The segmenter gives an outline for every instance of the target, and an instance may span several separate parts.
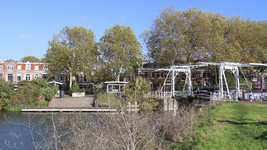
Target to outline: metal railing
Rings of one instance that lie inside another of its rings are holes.
[[[229,94],[225,92],[224,92],[222,96],[220,93],[214,93],[216,92],[212,93],[211,91],[210,96],[210,100],[212,101],[216,100],[223,101],[233,101],[234,99],[232,98],[235,98],[235,93],[231,93]]]
[[[145,95],[145,97],[154,98],[171,98],[173,97],[173,93],[169,91],[165,92],[167,91],[164,92],[160,91],[152,91]],[[187,96],[187,92],[185,91],[175,91],[175,96],[181,96],[179,97]]]

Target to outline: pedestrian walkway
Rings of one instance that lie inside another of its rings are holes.
[[[58,98],[54,98],[49,102],[48,107],[57,108],[86,108],[93,107],[94,96],[92,95],[88,95],[90,96],[80,97],[70,97]]]

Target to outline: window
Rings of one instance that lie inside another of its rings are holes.
[[[17,70],[21,70],[21,65],[18,65],[17,68]]]
[[[210,78],[211,74],[209,73],[207,73],[207,78]]]
[[[18,74],[17,77],[17,82],[20,82],[21,80],[21,75]]]
[[[0,70],[3,70],[3,65],[0,65]]]
[[[26,74],[26,80],[32,80],[30,78],[30,74]]]
[[[38,79],[38,74],[35,74],[35,79]]]
[[[185,73],[182,73],[182,80],[185,80],[186,77]]]
[[[160,73],[159,72],[155,73],[157,74],[157,78],[159,78],[160,77]]]
[[[195,73],[192,73],[191,77],[194,78],[195,78]]]
[[[8,70],[13,70],[13,65],[9,65],[8,68]]]
[[[65,76],[63,75],[59,76],[62,77],[60,79],[61,81],[65,81]]]
[[[3,74],[0,74],[0,80],[3,76]]]
[[[203,73],[203,78],[206,78],[206,73]]]
[[[152,72],[152,78],[156,77],[155,76],[155,72]]]
[[[88,81],[87,80],[85,74],[84,77],[84,82]]]
[[[42,74],[42,78],[47,79],[49,78],[49,74]]]
[[[145,78],[148,78],[148,72],[145,72]]]
[[[26,70],[30,70],[30,64],[25,65],[27,66],[26,69]]]
[[[165,73],[161,72],[161,76],[163,79],[164,75],[164,74]]]
[[[8,81],[13,81],[13,74],[8,74]]]
[[[39,66],[37,65],[35,65],[34,68],[34,70],[39,70]]]
[[[179,73],[176,73],[176,78],[179,79]]]
[[[77,82],[79,82],[79,75],[80,74],[76,75]]]
[[[197,80],[200,81],[202,80],[201,75],[201,73],[198,73],[197,76]]]
[[[141,75],[141,71],[138,71],[138,75],[142,76]]]

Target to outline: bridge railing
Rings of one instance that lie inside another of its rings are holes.
[[[164,92],[160,91],[154,91],[150,92],[144,96],[151,98],[171,98],[173,97],[173,93],[169,91],[165,92],[167,91]],[[175,91],[175,96],[179,96],[184,97],[182,96],[187,96],[186,92],[180,91]]]
[[[227,94],[229,93],[224,92],[223,94],[217,93],[214,92],[213,94],[211,91],[210,95],[210,99],[211,101],[215,100],[224,101],[233,101],[234,99],[232,98],[235,98],[235,94],[233,93]]]

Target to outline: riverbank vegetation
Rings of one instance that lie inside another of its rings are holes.
[[[192,136],[196,123],[202,115],[203,112],[198,111],[198,109],[191,107],[186,108],[184,107],[178,109],[176,118],[172,116],[173,112],[166,112],[140,111],[137,113],[119,113],[115,114],[99,113],[67,113],[45,114],[41,117],[37,114],[26,115],[25,121],[20,121],[18,122],[7,119],[7,123],[20,126],[21,128],[29,131],[32,141],[32,145],[29,147],[23,147],[24,144],[17,143],[13,143],[13,141],[5,141],[6,145],[10,148],[43,149],[134,149],[169,149],[172,142],[179,142],[183,141],[185,137]],[[16,134],[20,134],[19,130]],[[30,121],[35,120],[35,123]],[[19,135],[17,138],[21,138]]]
[[[0,109],[2,109],[8,111],[21,111],[22,108],[27,107],[47,107],[47,103],[51,100],[58,90],[59,89],[55,86],[50,84],[46,80],[42,78],[43,79],[38,79],[30,81],[25,80],[18,83],[17,86],[17,90],[13,90],[15,85],[10,82],[7,82],[1,79],[0,80],[0,101],[1,105]]]
[[[101,105],[101,103],[105,103],[110,105],[110,107],[114,107],[118,109],[116,110],[123,111],[126,109],[126,105],[127,105],[129,101],[133,105],[136,101],[139,106],[139,109],[142,110],[153,110],[154,107],[158,105],[158,103],[156,99],[152,97],[147,97],[146,94],[148,94],[151,90],[151,86],[150,82],[147,81],[141,77],[135,77],[137,78],[132,78],[126,86],[124,90],[124,93],[108,94],[109,93],[100,92],[97,96],[98,101],[99,99],[99,105]]]
[[[195,107],[179,107],[177,111],[177,116],[173,117],[173,112],[164,112],[142,111],[135,113],[129,113],[107,114],[99,113],[91,114],[77,113],[65,114],[61,113],[55,114],[46,114],[44,118],[40,119],[39,123],[30,123],[31,119],[39,116],[33,115],[28,115],[25,123],[17,122],[7,119],[8,123],[19,125],[30,131],[33,141],[33,147],[36,149],[71,149],[75,148],[80,149],[215,149],[266,149],[266,138],[267,134],[266,122],[267,106],[259,104],[219,103],[221,104],[211,104],[200,110]],[[11,141],[7,142],[10,148],[14,147]],[[35,127],[42,127],[40,130]]]

